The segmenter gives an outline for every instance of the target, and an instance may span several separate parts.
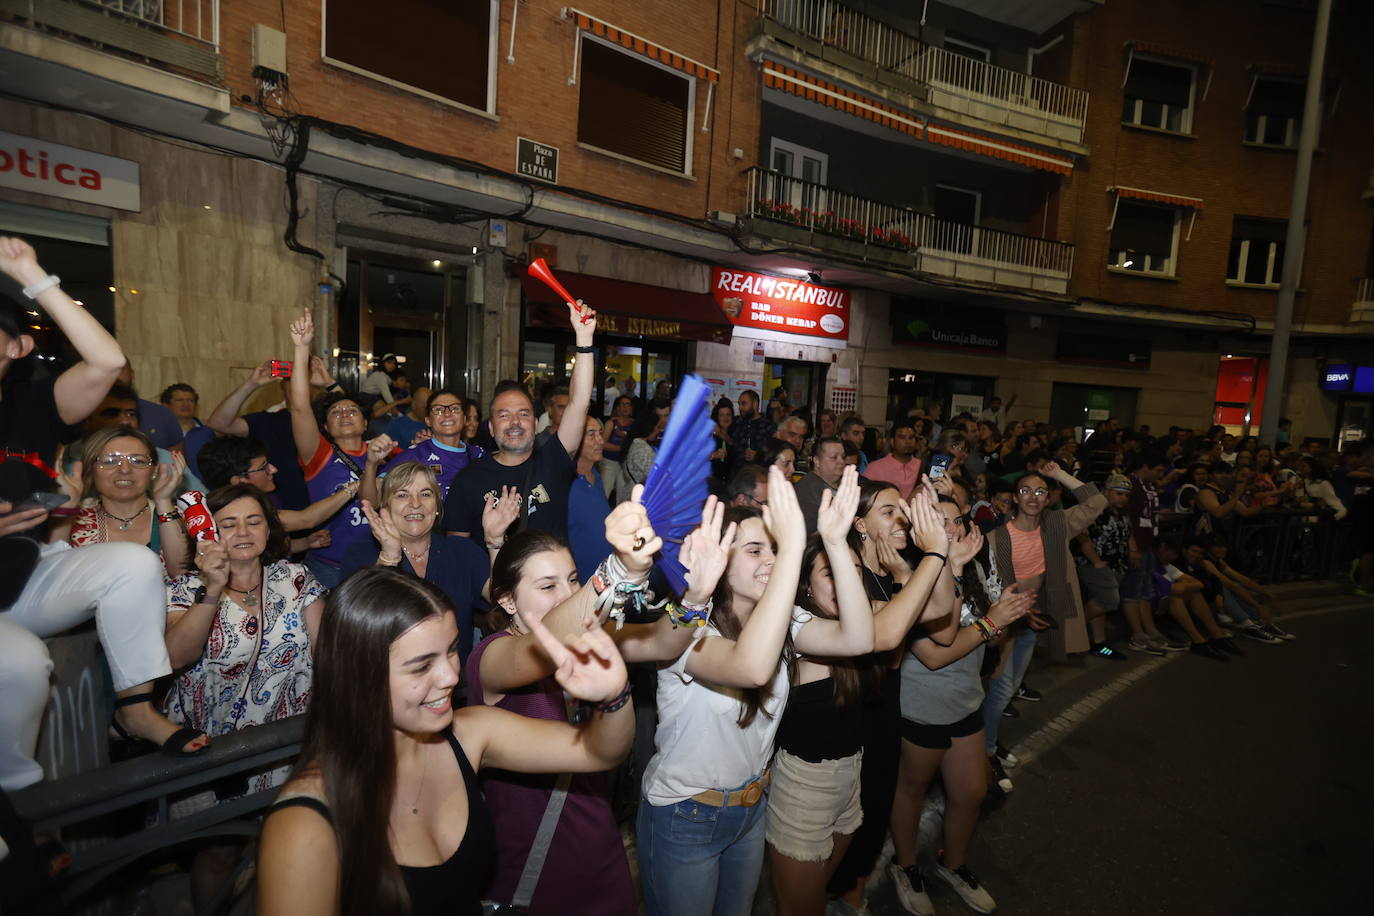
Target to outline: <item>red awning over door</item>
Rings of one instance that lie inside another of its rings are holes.
[[[608,334],[730,343],[733,325],[710,294],[689,292],[662,287],[558,270],[558,278],[573,296],[577,296],[598,311],[598,331]],[[524,274],[522,284],[530,327],[570,328],[566,306],[546,285]]]

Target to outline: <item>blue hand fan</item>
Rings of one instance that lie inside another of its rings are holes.
[[[685,536],[700,524],[701,512],[709,493],[710,455],[713,451],[712,434],[714,428],[709,409],[710,388],[697,375],[686,375],[681,385],[653,465],[646,478],[642,499],[651,525],[664,544],[658,565],[678,595],[686,590],[685,570],[678,557]]]

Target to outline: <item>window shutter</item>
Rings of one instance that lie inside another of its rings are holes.
[[[491,0],[449,0],[443,4],[420,0],[390,0],[384,7],[362,0],[327,0],[325,12],[325,55],[329,58],[481,111],[487,111],[489,54],[491,34]]]
[[[1169,208],[1129,204],[1123,201],[1119,205],[1111,239],[1112,251],[1130,250],[1142,254],[1167,255],[1171,252],[1176,210]]]
[[[634,56],[585,37],[582,46],[578,131],[578,141],[676,172],[687,172],[686,151],[690,87],[687,79]]]
[[[1138,98],[1182,108],[1189,106],[1193,72],[1187,68],[1137,58],[1133,61],[1125,94],[1128,98]]]
[[[1242,239],[1264,243],[1273,242],[1284,243],[1286,236],[1287,220],[1235,216],[1233,220],[1233,227],[1232,238],[1238,240]]]
[[[1290,118],[1301,118],[1305,98],[1305,83],[1261,78],[1256,83],[1248,110],[1253,113]]]

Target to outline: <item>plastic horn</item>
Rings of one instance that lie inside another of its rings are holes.
[[[583,309],[577,304],[577,300],[559,283],[543,258],[538,258],[529,265],[528,272],[531,276],[541,281],[562,298],[569,305],[577,308],[579,315],[583,315]],[[587,320],[584,314],[583,321]]]

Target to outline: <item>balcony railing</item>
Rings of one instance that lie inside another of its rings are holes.
[[[745,213],[749,217],[797,227],[822,236],[859,244],[878,251],[923,252],[922,269],[965,276],[968,271],[939,269],[931,260],[1017,268],[1020,273],[1066,280],[1072,268],[1072,244],[944,220],[917,211],[865,198],[762,168],[748,169],[749,198]],[[1028,285],[999,279],[1012,285]]]
[[[91,4],[116,13],[127,18],[193,39],[198,40],[217,48],[219,44],[219,0],[86,0]]]
[[[1374,322],[1374,278],[1363,278],[1357,281],[1355,300],[1352,306],[1350,320],[1354,322]]]
[[[924,44],[913,36],[840,3],[829,0],[758,0],[762,16],[792,31],[896,75],[936,90],[930,102],[980,119],[1077,142],[1081,142],[1089,93]]]

